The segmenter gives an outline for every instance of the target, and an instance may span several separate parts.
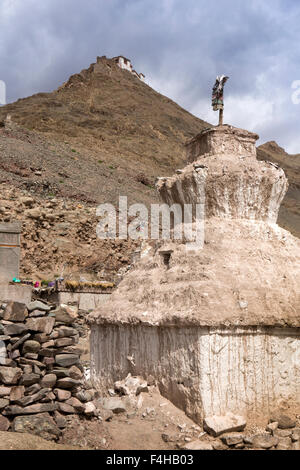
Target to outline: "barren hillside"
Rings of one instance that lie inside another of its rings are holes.
[[[81,198],[85,195],[91,202],[116,202],[119,194],[128,195],[129,201],[150,202],[155,194],[153,187],[155,177],[173,172],[183,161],[183,145],[185,141],[210,125],[193,116],[169,99],[161,95],[135,77],[129,72],[121,69],[111,60],[101,58],[87,69],[73,76],[61,87],[51,93],[40,93],[0,108],[0,122],[7,114],[11,114],[13,120],[27,129],[41,133],[48,139],[43,146],[37,139],[21,144],[10,135],[2,145],[1,160],[4,144],[7,149],[7,158],[10,162],[13,156],[24,167],[40,167],[43,178],[48,180],[50,185],[57,185],[60,195]]]

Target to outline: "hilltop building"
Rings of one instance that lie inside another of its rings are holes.
[[[145,75],[142,73],[137,73],[135,69],[134,71],[131,61],[131,60],[123,56],[117,56],[112,58],[112,60],[122,69],[126,70],[130,72],[135,76],[140,79],[140,80],[145,81]]]

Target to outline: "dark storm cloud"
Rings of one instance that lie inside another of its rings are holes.
[[[202,0],[0,0],[0,20],[1,40],[0,44],[1,66],[0,79],[6,82],[9,102],[39,91],[48,91],[54,89],[71,75],[87,67],[99,55],[112,56],[122,54],[131,58],[136,69],[145,73],[149,84],[162,93],[167,95],[192,112],[211,122],[216,122],[217,117],[210,109],[210,93],[216,74],[227,73],[231,77],[226,87],[226,120],[235,125],[249,128],[260,133],[263,140],[275,139],[292,152],[300,152],[300,142],[298,118],[300,106],[292,103],[292,82],[300,79],[300,34],[299,30],[300,6],[298,0],[221,0],[210,2]]]

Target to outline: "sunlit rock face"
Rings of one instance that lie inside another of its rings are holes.
[[[204,244],[200,247],[188,251],[185,239],[177,240],[144,242],[140,258],[134,265],[106,304],[90,315],[91,329],[92,377],[96,385],[103,390],[128,373],[155,377],[163,394],[198,422],[205,416],[231,411],[235,412],[267,414],[284,399],[299,408],[300,387],[299,350],[300,302],[299,240],[276,224],[279,207],[287,189],[287,180],[283,171],[266,162],[257,162],[255,147],[257,135],[227,126],[205,131],[187,145],[187,166],[170,178],[159,178],[157,185],[162,201],[170,205],[201,204],[204,208]]]

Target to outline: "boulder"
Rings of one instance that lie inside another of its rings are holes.
[[[126,407],[124,403],[120,398],[116,397],[112,397],[108,398],[104,398],[102,402],[102,405],[104,409],[112,411],[115,414],[119,414],[125,412],[126,412]]]
[[[25,416],[19,416],[15,418],[12,424],[12,431],[22,433],[28,433],[36,435],[48,440],[54,440],[58,439],[61,434],[61,432],[53,419],[47,412],[41,414]]]
[[[60,401],[65,401],[71,398],[71,392],[67,390],[59,389],[54,389],[54,392],[59,402]]]
[[[228,446],[235,446],[235,445],[243,443],[244,436],[241,434],[230,434],[226,435],[223,435],[221,438],[222,442]]]
[[[41,347],[39,342],[32,340],[28,340],[24,342],[23,349],[23,354],[30,353],[38,353]]]
[[[88,402],[87,404],[86,402],[84,406],[85,408],[84,412],[86,416],[95,416],[97,414],[97,410],[96,407],[93,402]]]
[[[11,324],[7,324],[3,325],[4,334],[9,336],[13,336],[20,335],[28,330],[28,329],[24,324],[20,323],[9,323]]]
[[[46,374],[41,380],[40,384],[42,388],[53,388],[56,383],[57,379],[56,375],[51,373],[52,374]]]
[[[51,390],[52,389],[46,388],[37,391],[37,393],[27,396],[24,397],[16,401],[16,404],[23,407],[30,405],[34,403],[43,399]]]
[[[31,312],[30,311],[29,317],[39,317],[44,316],[48,313],[45,311],[44,311],[36,309]]]
[[[34,302],[30,302],[27,306],[28,311],[31,312],[35,310],[39,310],[45,312],[49,312],[51,309],[51,307],[44,303],[40,301],[32,301]]]
[[[26,324],[26,329],[32,331],[40,332],[44,333],[48,335],[52,332],[55,322],[55,318],[47,316],[48,317],[31,318],[27,319]]]
[[[273,433],[278,427],[278,422],[271,422],[273,423],[269,423],[266,427],[266,431],[269,432]]]
[[[34,384],[30,386],[25,389],[25,395],[31,395],[37,393],[41,388],[41,386],[37,383]]]
[[[143,392],[148,392],[148,386],[147,381],[144,381],[143,378],[139,377],[134,377],[130,375],[129,373],[125,380],[115,382],[114,386],[115,390],[124,395],[138,395]]]
[[[83,376],[83,374],[79,368],[75,366],[72,366],[69,370],[69,376],[74,379],[76,380],[80,380]]]
[[[89,390],[83,390],[76,393],[76,397],[82,402],[86,403],[93,400],[95,395],[93,391]],[[102,401],[101,403],[101,407],[103,405]]]
[[[80,381],[75,380],[68,377],[60,379],[57,382],[57,388],[68,389],[66,390],[71,389],[77,385],[80,385]]]
[[[57,347],[61,347],[70,346],[76,343],[74,337],[62,337],[64,338],[59,338],[54,341],[54,345]]]
[[[10,426],[10,421],[6,418],[4,416],[0,415],[0,431],[4,431],[4,432],[8,431],[8,430]]]
[[[12,350],[10,354],[11,358],[14,360],[19,358],[20,356],[20,351],[17,349],[13,350]]]
[[[43,404],[37,403],[39,404],[34,404],[23,408],[19,406],[15,405],[10,406],[6,408],[4,412],[6,416],[7,415],[18,415],[37,414],[47,412],[51,412],[56,411],[58,407],[56,403],[47,403]]]
[[[59,365],[63,367],[68,367],[78,363],[79,359],[79,356],[75,354],[59,354],[55,356],[55,362]]]
[[[270,417],[270,423],[277,422],[278,422],[278,428],[281,429],[288,429],[296,427],[296,420],[285,414],[279,411],[280,412],[274,412]]]
[[[28,316],[28,312],[25,304],[19,302],[15,302],[13,301],[8,303],[5,309],[3,314],[3,318],[4,320],[8,320],[14,322],[21,322],[25,321],[26,317]]]
[[[70,306],[62,304],[59,308],[52,312],[55,314],[55,318],[57,322],[59,322],[67,324],[72,324],[78,317],[78,308],[74,306]]]
[[[246,420],[241,416],[235,415],[232,413],[228,413],[223,416],[217,416],[217,415],[205,418],[203,428],[207,432],[215,437],[217,437],[225,433],[236,432],[240,432],[244,430],[246,426]]]
[[[252,439],[252,446],[255,448],[269,449],[273,447],[278,446],[277,445],[279,441],[277,437],[272,436],[269,434],[262,434],[260,435],[255,435]]]
[[[65,326],[61,326],[57,328],[55,328],[55,330],[51,335],[51,337],[53,333],[57,333],[58,335],[58,337],[69,337],[76,336],[78,333],[76,329],[71,327]]]
[[[76,412],[74,408],[70,405],[65,403],[66,402],[58,402],[58,410],[66,414],[75,414]]]
[[[11,388],[11,387],[0,386],[0,398],[7,397],[10,395],[12,389]]]
[[[14,367],[7,367],[1,366],[0,369],[0,379],[4,384],[8,385],[12,385],[17,384],[22,375],[22,369]]]
[[[1,398],[0,401],[0,411],[1,411],[9,405],[9,399]]]
[[[44,213],[40,208],[36,207],[34,208],[25,210],[24,213],[24,215],[25,217],[30,219],[41,220],[43,219],[43,215]]]
[[[30,374],[24,374],[21,379],[20,381],[20,385],[29,386],[34,384],[40,381],[40,376],[41,375],[32,373]]]
[[[10,400],[11,402],[15,402],[15,401],[19,400],[24,397],[25,391],[25,387],[23,386],[17,386],[12,388],[10,392]]]
[[[71,397],[66,401],[66,405],[67,404],[73,407],[78,413],[82,413],[86,411],[86,404],[81,403],[77,398],[73,397]]]
[[[0,364],[4,366],[11,367],[16,367],[17,365],[17,363],[11,359],[5,358],[1,358],[0,360]]]

